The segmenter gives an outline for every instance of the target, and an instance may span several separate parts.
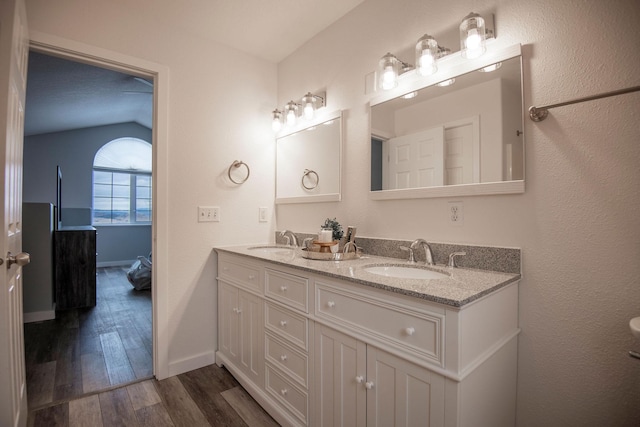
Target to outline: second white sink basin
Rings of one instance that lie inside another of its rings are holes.
[[[440,279],[449,278],[448,274],[435,271],[425,268],[417,266],[382,265],[373,265],[369,266],[365,266],[363,270],[370,273],[388,277],[410,279]]]

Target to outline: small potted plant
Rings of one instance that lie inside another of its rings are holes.
[[[342,227],[338,221],[334,217],[333,219],[327,218],[321,226],[322,229],[332,229],[332,240],[340,242],[344,234]],[[339,248],[339,243],[331,247],[332,252],[336,252]]]

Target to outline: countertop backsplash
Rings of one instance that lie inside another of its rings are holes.
[[[456,263],[459,267],[515,274],[521,274],[521,250],[517,248],[507,248],[432,242],[425,238],[429,243],[435,264],[446,265],[450,254],[454,252],[466,252],[465,256],[456,257]],[[355,243],[364,254],[407,260],[408,256],[407,252],[400,249],[400,246],[410,246],[413,240],[399,240],[356,236]],[[316,234],[294,232],[301,246],[304,238],[315,238]],[[419,262],[425,262],[425,251],[420,248],[415,251],[415,259]],[[286,244],[285,239],[280,236],[280,231],[275,231],[275,244]]]

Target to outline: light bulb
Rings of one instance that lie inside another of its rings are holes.
[[[295,125],[297,117],[297,112],[298,106],[294,101],[290,101],[285,107],[286,121],[287,126],[291,126]]]
[[[379,80],[379,84],[380,88],[384,90],[388,90],[393,88],[397,86],[398,82],[399,69],[400,63],[396,57],[390,53],[385,54],[379,62],[378,72]]]
[[[418,40],[415,49],[416,61],[418,73],[423,76],[434,74],[437,70],[436,57],[438,50],[438,45],[435,39],[429,35],[426,34]]]
[[[274,132],[278,132],[281,130],[282,126],[282,113],[280,110],[276,109],[273,111],[272,128]]]
[[[314,117],[315,109],[315,97],[309,92],[303,97],[302,102],[304,106],[303,111],[304,117],[308,120],[312,119]]]
[[[388,90],[393,88],[396,87],[397,83],[397,75],[395,71],[392,66],[387,66],[389,67],[386,67],[383,75],[382,84],[382,89],[384,90]]]
[[[280,131],[282,127],[282,123],[279,119],[275,118],[274,118],[272,122],[272,128],[274,132],[278,132]]]
[[[472,12],[463,19],[459,27],[460,31],[461,54],[463,58],[467,58],[472,59],[480,56],[486,51],[485,42],[485,34],[486,32],[484,19],[479,15]]]
[[[454,82],[455,84],[455,78],[451,78],[451,79],[446,80],[436,84],[438,85],[436,86],[443,87],[444,87],[452,85]]]

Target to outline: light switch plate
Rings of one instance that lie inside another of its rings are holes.
[[[220,207],[202,206],[198,206],[198,222],[220,222]]]
[[[259,222],[267,222],[268,220],[268,208],[266,207],[259,207]]]

